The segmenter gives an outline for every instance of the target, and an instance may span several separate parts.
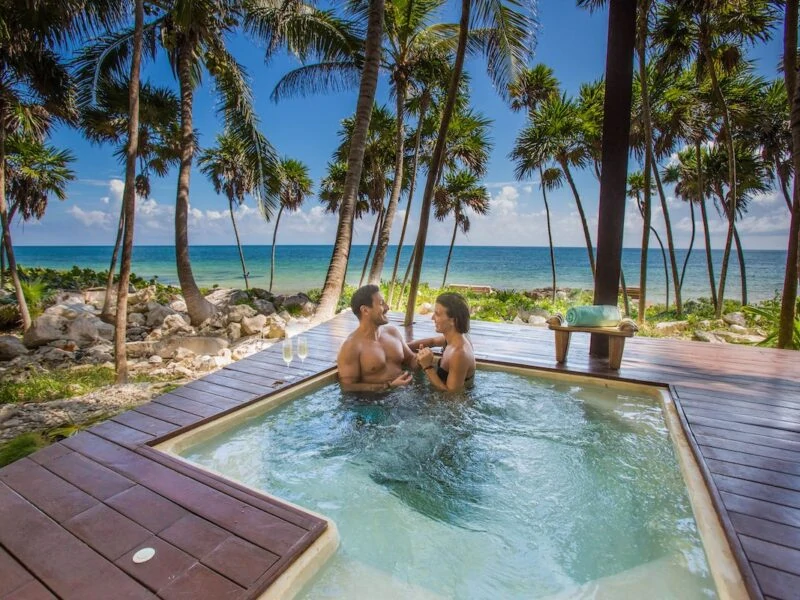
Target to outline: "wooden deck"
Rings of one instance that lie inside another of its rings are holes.
[[[325,521],[173,459],[148,446],[156,439],[213,418],[287,387],[279,344],[1,469],[0,470],[0,599],[79,598],[254,599],[325,530]],[[642,338],[630,339],[620,371],[608,370],[607,361],[588,357],[588,336],[574,339],[567,364],[555,364],[553,334],[545,328],[473,322],[472,336],[478,358],[502,363],[532,366],[548,370],[670,386],[687,436],[697,457],[752,598],[800,598],[800,354],[787,351]],[[356,324],[353,315],[343,314],[307,332],[311,353],[304,363],[291,362],[292,384],[332,368],[339,345]],[[432,336],[433,329],[428,317],[418,317],[418,322],[405,331],[407,339]],[[137,565],[130,560],[134,551],[146,545],[157,549],[156,560]]]

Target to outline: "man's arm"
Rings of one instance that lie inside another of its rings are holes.
[[[402,345],[403,353],[403,357],[402,364],[412,370],[417,370],[418,366],[416,354],[411,349],[400,332],[396,327],[389,326],[386,331],[398,339]]]

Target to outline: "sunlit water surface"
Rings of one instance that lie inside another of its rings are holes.
[[[510,373],[480,370],[473,389],[456,398],[434,393],[423,380],[386,396],[358,396],[344,393],[333,383],[183,452],[183,457],[334,519],[343,541],[337,553],[301,597],[308,598],[716,598],[704,553],[657,399]]]

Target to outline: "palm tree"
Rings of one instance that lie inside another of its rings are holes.
[[[721,129],[729,160],[728,169],[728,180],[731,186],[732,214],[736,214],[736,203],[738,198],[733,126],[727,101],[722,89],[718,72],[720,66],[730,70],[740,62],[744,44],[769,40],[770,30],[776,18],[776,11],[769,0],[757,0],[745,3],[731,3],[726,0],[680,0],[670,3],[664,3],[659,6],[659,16],[654,32],[654,39],[663,47],[665,60],[680,64],[694,57],[697,61],[698,74],[708,74],[722,122]],[[728,263],[734,235],[735,218],[729,218],[729,222],[717,296],[717,317],[721,317]]]
[[[645,222],[645,209],[643,205],[646,200],[643,193],[646,183],[646,179],[641,172],[634,172],[629,174],[628,179],[628,196],[636,200],[638,211]],[[665,304],[666,310],[669,310],[669,272],[666,255],[663,243],[660,236],[651,223],[646,223],[648,230],[648,234],[652,233],[656,238],[661,249],[665,276],[665,287],[666,291],[665,300]],[[643,310],[640,304],[639,311],[639,321],[644,322]],[[640,283],[641,294],[644,294],[644,285]]]
[[[778,183],[789,211],[792,212],[792,199],[789,190],[789,183],[793,176],[791,131],[787,125],[790,121],[789,106],[785,84],[782,80],[774,80],[767,88],[763,94],[753,100],[758,111],[758,126],[751,129],[757,133],[756,144],[760,147],[763,160],[770,165],[771,173]]]
[[[462,73],[470,27],[472,5],[475,4],[475,21],[484,26],[474,36],[483,42],[483,50],[486,55],[489,74],[497,88],[502,94],[506,93],[507,85],[523,67],[529,52],[529,39],[533,31],[533,17],[519,9],[520,3],[515,0],[462,0],[458,40],[453,69],[437,138],[422,200],[420,223],[417,236],[411,284],[404,322],[408,326],[412,322],[421,272],[433,194],[441,170],[448,130],[455,105]]]
[[[443,221],[452,214],[454,218],[454,226],[441,288],[445,287],[456,236],[459,229],[465,234],[469,232],[470,222],[467,209],[479,215],[486,215],[489,210],[490,197],[485,186],[479,184],[477,175],[466,170],[454,172],[450,170],[445,177],[444,185],[437,187],[434,196],[434,215],[437,220]]]
[[[536,110],[540,103],[558,94],[559,83],[550,67],[540,63],[529,69],[522,71],[515,80],[509,84],[510,105],[513,111],[526,110],[529,114]],[[552,299],[555,303],[557,286],[556,281],[556,271],[549,205],[546,191],[560,188],[563,183],[563,174],[561,170],[556,168],[545,168],[540,165],[539,170],[540,187],[542,192],[546,215],[552,276]]]
[[[139,89],[140,114],[137,153],[139,172],[135,178],[136,193],[143,198],[149,197],[151,173],[161,177],[166,175],[170,167],[177,164],[179,159],[178,128],[176,117],[180,106],[178,98],[172,91],[165,88],[156,88],[146,83]],[[98,86],[95,105],[81,107],[81,128],[89,141],[96,143],[118,143],[117,155],[124,164],[126,160],[127,148],[126,135],[130,108],[129,85],[121,81],[105,80]],[[108,273],[105,298],[101,312],[101,317],[111,321],[111,301],[114,289],[114,273],[124,230],[124,204],[120,209],[118,228]]]
[[[298,210],[306,199],[313,191],[313,185],[309,174],[307,165],[298,160],[292,159],[287,157],[280,160],[280,178],[281,182],[280,201],[280,208],[277,215],[273,233],[271,253],[269,291],[272,292],[274,275],[276,240],[279,223],[284,209],[293,212]]]
[[[144,0],[136,0],[134,15],[134,35],[128,91],[129,95],[128,140],[126,155],[126,165],[125,184],[123,192],[124,232],[123,250],[120,268],[120,276],[117,297],[117,308],[115,334],[115,353],[116,383],[121,384],[127,382],[126,330],[127,326],[127,298],[131,266],[135,212],[136,178],[136,159],[138,152],[139,132],[140,80],[144,19]]]
[[[239,139],[229,133],[229,131],[217,136],[217,146],[204,150],[198,161],[198,165],[211,182],[217,194],[224,193],[229,202],[229,210],[241,263],[246,288],[249,292],[249,277],[235,217],[234,204],[241,206],[244,202],[247,195],[253,193],[257,179],[257,175],[249,170],[244,146]]]
[[[787,0],[784,28],[784,73],[787,95],[790,100],[790,129],[792,136],[792,162],[795,175],[795,182],[792,205],[784,283],[781,302],[778,343],[779,348],[789,348],[792,344],[795,321],[798,275],[800,268],[800,194],[796,174],[800,173],[800,88],[798,84],[800,80],[796,75],[797,57],[794,50],[797,46],[798,0]]]
[[[365,148],[377,85],[378,73],[381,57],[381,44],[384,15],[384,0],[373,0],[370,6],[365,51],[364,69],[362,73],[353,134],[349,149],[347,173],[333,252],[316,315],[316,320],[324,320],[333,316],[344,284],[352,237],[354,212],[361,174]]]
[[[58,54],[52,49],[52,45],[63,40],[74,20],[74,15],[58,13],[67,7],[54,7],[52,14],[45,11],[32,11],[24,7],[5,7],[0,19],[0,223],[5,251],[24,329],[30,328],[31,320],[17,271],[10,229],[9,209],[6,197],[6,142],[14,134],[43,140],[55,120],[70,122],[76,118],[68,73]]]
[[[583,142],[583,126],[576,103],[563,94],[561,97],[553,96],[546,99],[531,113],[528,124],[518,136],[509,157],[517,163],[515,174],[518,179],[528,178],[551,161],[558,164],[571,188],[581,219],[591,271],[594,276],[595,270],[594,253],[587,220],[577,188],[574,181],[570,167],[582,168],[588,164],[589,153]]]
[[[201,294],[192,274],[188,241],[188,209],[190,174],[194,153],[193,100],[203,66],[211,76],[220,99],[218,111],[224,119],[227,131],[241,140],[245,147],[248,167],[257,177],[254,194],[264,215],[268,218],[278,202],[277,156],[258,128],[258,120],[253,110],[253,101],[244,70],[226,48],[227,38],[236,31],[239,24],[266,44],[267,57],[285,45],[302,59],[310,54],[350,54],[353,49],[353,37],[349,32],[349,26],[334,18],[330,12],[318,10],[304,2],[260,2],[256,0],[171,0],[162,6],[153,7],[152,19],[143,27],[146,45],[152,55],[159,43],[165,51],[178,80],[180,92],[181,155],[177,186],[175,220],[177,269],[182,291],[193,323],[203,322],[215,309]],[[87,90],[100,73],[118,73],[129,51],[133,31],[126,30],[106,35],[81,53],[78,63],[78,73]]]

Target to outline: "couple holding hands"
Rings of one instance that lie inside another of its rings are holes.
[[[336,359],[342,391],[383,391],[407,385],[412,381],[411,372],[403,370],[404,366],[411,370],[422,368],[433,387],[443,391],[457,392],[472,384],[476,366],[472,343],[465,335],[469,330],[470,321],[468,305],[460,295],[452,293],[441,294],[436,300],[433,319],[437,336],[406,343],[398,328],[388,324],[387,316],[389,309],[377,285],[367,285],[358,289],[352,296],[351,307],[359,322],[359,326],[344,342]],[[436,361],[430,347],[442,346],[442,356]]]

